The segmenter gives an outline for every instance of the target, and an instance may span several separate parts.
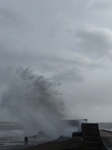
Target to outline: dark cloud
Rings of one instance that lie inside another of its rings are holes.
[[[78,83],[82,82],[84,78],[82,74],[81,75],[81,71],[77,68],[75,67],[71,69],[69,69],[65,72],[60,72],[60,73],[53,76],[52,78],[56,80],[56,81],[65,82],[78,82]]]
[[[86,29],[80,30],[76,32],[76,37],[78,38],[79,52],[81,52],[87,55],[93,56],[93,58],[96,58],[111,54],[110,52],[112,48],[112,44],[111,37],[112,39],[111,31],[104,29],[99,29],[89,28],[91,29]]]
[[[13,24],[13,27],[20,28],[21,28],[22,25],[22,28],[25,23],[26,25],[27,20],[18,14],[17,11],[16,11],[13,9],[4,8],[0,8],[0,27],[5,26],[9,26],[10,28]]]

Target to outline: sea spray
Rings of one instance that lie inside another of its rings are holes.
[[[55,88],[58,84],[56,84],[52,83],[49,79],[44,78],[43,76],[39,76],[33,71],[28,68],[24,68],[20,67],[22,68],[17,69],[15,76],[13,78],[7,88],[8,89],[4,91],[1,96],[1,107],[8,110],[14,117],[24,125],[25,130],[25,134],[29,135],[33,134],[37,134],[39,130],[43,130],[46,134],[53,138],[59,136],[58,123],[59,120],[64,119],[64,116],[66,112],[66,109],[64,101],[62,97],[59,93]]]

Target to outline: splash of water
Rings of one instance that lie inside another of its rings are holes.
[[[65,105],[63,100],[61,96],[55,89],[56,84],[52,83],[49,79],[44,78],[43,76],[39,76],[31,70],[28,68],[19,68],[16,72],[16,74],[13,79],[10,83],[7,90],[2,93],[1,100],[2,101],[1,106],[2,108],[6,108],[12,115],[16,117],[19,121],[23,123],[25,128],[27,132],[27,134],[38,134],[36,133],[40,130],[46,131],[45,132],[52,137],[54,137],[58,136],[57,128],[57,124],[58,120],[63,119],[66,111]]]

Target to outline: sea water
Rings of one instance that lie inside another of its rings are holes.
[[[28,143],[25,143],[24,140],[25,135],[24,128],[25,127],[21,126],[23,125],[17,122],[0,122],[0,150],[9,150],[22,149],[36,145],[40,143],[47,142],[48,140],[44,138],[45,139],[41,138],[30,138]]]
[[[30,138],[28,143],[27,145],[24,141],[25,131],[24,133],[24,128],[21,123],[15,122],[0,122],[0,150],[15,150],[22,149],[43,143],[48,141],[51,139],[41,138]],[[111,131],[112,131],[112,123],[99,123],[99,129],[105,129]]]

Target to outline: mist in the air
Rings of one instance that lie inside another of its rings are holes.
[[[65,118],[66,112],[67,112],[64,101],[61,95],[55,88],[59,85],[54,83],[48,79],[44,78],[43,76],[39,76],[33,71],[28,68],[23,68],[21,67],[16,71],[15,75],[9,83],[9,84],[6,89],[2,92],[1,97],[1,103],[0,107],[5,109],[13,116],[24,125],[25,131],[26,129],[27,134],[37,134],[39,130],[43,130],[48,135],[52,137],[58,136],[58,121]]]

